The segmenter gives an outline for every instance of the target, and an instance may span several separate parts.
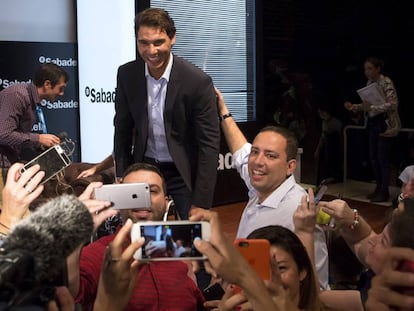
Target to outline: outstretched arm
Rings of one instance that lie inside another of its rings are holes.
[[[94,165],[90,168],[83,171],[76,177],[78,178],[82,178],[90,176],[101,172],[114,166],[114,162],[113,159],[112,154],[108,156],[105,159],[98,163]]]
[[[356,209],[351,209],[347,203],[348,202],[338,199],[330,201],[323,201],[319,202],[320,209],[335,219],[335,222],[339,229],[340,234],[361,263],[367,266],[366,259],[368,248],[368,242],[377,235],[371,228],[369,224],[361,217]]]
[[[221,128],[223,132],[228,146],[231,153],[233,153],[241,148],[247,141],[245,137],[236,123],[232,116],[224,118],[222,116],[229,116],[229,111],[224,101],[224,98],[221,92],[216,88],[215,89],[218,101],[218,112],[219,112]]]

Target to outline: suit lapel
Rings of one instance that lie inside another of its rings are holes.
[[[165,103],[164,116],[164,124],[166,129],[166,133],[170,133],[171,128],[172,112],[174,108],[174,104],[176,100],[177,95],[181,87],[182,80],[179,75],[180,69],[180,61],[175,55],[174,57],[173,66],[172,66],[169,83],[168,83]]]

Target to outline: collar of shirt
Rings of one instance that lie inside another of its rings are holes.
[[[290,176],[275,190],[261,203],[256,203],[257,206],[260,206],[272,208],[278,208],[281,202],[285,200],[288,196],[289,192],[297,186],[299,186],[296,182],[293,174]]]
[[[28,91],[32,100],[32,102],[35,108],[36,105],[40,105],[41,101],[41,100],[38,93],[37,88],[35,84],[32,83],[28,85]]]

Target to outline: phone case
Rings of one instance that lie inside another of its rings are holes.
[[[315,192],[314,200],[315,204],[316,204],[321,200],[323,196],[326,192],[328,188],[326,185],[320,185]]]
[[[217,282],[215,283],[210,285],[206,288],[203,291],[203,295],[206,300],[206,301],[217,300],[221,300],[225,292],[223,288],[219,282]]]
[[[268,240],[264,239],[237,239],[233,242],[235,246],[241,254],[247,261],[250,265],[259,275],[263,280],[270,280],[271,275],[270,256],[270,244]],[[235,288],[235,293],[239,292],[242,290],[238,287]]]
[[[20,173],[22,173],[32,166],[36,164],[40,164],[40,170],[44,171],[45,175],[40,183],[42,184],[46,182],[67,167],[71,162],[70,158],[66,154],[63,148],[59,144],[51,147],[27,163],[21,168]]]
[[[112,201],[112,209],[128,209],[149,208],[151,207],[150,186],[146,183],[127,183],[123,184],[108,184],[94,190],[95,198],[99,200]]]

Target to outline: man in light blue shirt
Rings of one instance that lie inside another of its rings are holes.
[[[224,102],[222,94],[217,90],[218,106],[222,129],[230,151],[233,155],[233,167],[236,168],[249,190],[249,200],[240,220],[237,237],[243,239],[256,229],[270,225],[280,225],[294,231],[293,215],[301,201],[302,195],[307,195],[306,191],[296,182],[293,174],[296,167],[296,158],[298,143],[295,135],[285,128],[269,126],[261,130],[255,138],[252,144],[248,143],[246,139],[229,112]],[[318,274],[321,288],[328,289],[328,252],[324,232],[319,226],[315,226],[314,236],[316,269]]]

